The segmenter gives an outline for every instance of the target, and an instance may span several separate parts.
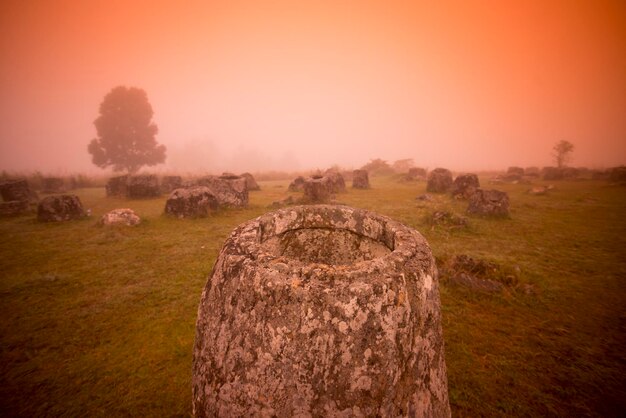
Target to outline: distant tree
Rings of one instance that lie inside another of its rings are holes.
[[[159,145],[155,138],[158,131],[157,125],[152,121],[153,111],[144,90],[133,87],[118,86],[112,89],[104,98],[99,109],[100,114],[94,122],[98,136],[89,143],[88,150],[92,157],[92,162],[97,166],[103,168],[112,166],[114,171],[126,171],[130,173],[136,173],[143,165],[151,166],[165,162],[166,150],[165,145]]]
[[[380,175],[393,174],[393,168],[384,160],[378,158],[376,159],[371,159],[371,161],[360,168],[366,170],[370,173],[374,175]]]
[[[409,169],[415,166],[414,160],[410,158],[406,158],[408,159],[403,159],[397,160],[392,164],[392,168],[398,173],[404,173],[408,172]]]
[[[555,160],[557,167],[561,168],[565,167],[571,158],[571,154],[574,149],[574,145],[568,141],[562,140],[556,144],[553,148],[553,156]]]

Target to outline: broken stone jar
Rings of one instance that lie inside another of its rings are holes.
[[[337,205],[292,206],[267,214],[238,226],[225,242],[203,292],[199,308],[193,359],[193,411],[196,416],[450,416],[436,266],[428,244],[418,232],[391,219],[368,211]]]

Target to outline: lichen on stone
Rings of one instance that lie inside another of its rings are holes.
[[[196,416],[450,416],[440,318],[437,272],[428,244],[418,232],[386,217],[346,206],[315,205],[292,207],[264,215],[238,226],[224,244],[202,296],[198,316],[193,366],[193,409]]]

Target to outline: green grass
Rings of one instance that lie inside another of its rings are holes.
[[[104,189],[81,189],[76,192],[94,215],[88,220],[54,224],[39,224],[30,216],[0,220],[0,415],[6,416],[190,416],[192,346],[198,299],[223,241],[235,226],[267,211],[267,204],[287,196],[287,181],[261,182],[262,192],[253,192],[249,209],[222,211],[206,219],[178,220],[161,216],[166,198],[138,201],[105,198]],[[458,254],[470,254],[518,271],[520,286],[492,295],[442,283],[441,292],[451,406],[454,416],[617,416],[625,412],[626,334],[626,189],[592,181],[556,182],[556,188],[546,196],[528,196],[525,185],[496,185],[511,197],[511,220],[471,219],[468,229],[433,228],[425,219],[436,208],[463,215],[467,204],[439,194],[434,202],[418,202],[414,197],[425,192],[425,183],[399,183],[390,178],[372,178],[372,190],[351,190],[338,196],[338,202],[377,211],[418,229],[428,240],[437,259],[447,259]],[[109,209],[130,206],[145,220],[136,228],[101,228],[94,224]],[[522,284],[533,292],[522,292]]]

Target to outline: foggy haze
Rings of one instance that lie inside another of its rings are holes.
[[[558,140],[574,143],[572,166],[606,167],[626,163],[626,2],[615,0],[576,2],[567,0],[510,2],[460,1],[425,2],[345,1],[211,1],[186,2],[144,1],[9,1],[0,3],[0,171],[102,172],[92,164],[86,146],[96,133],[93,123],[105,94],[118,84],[146,90],[159,130],[156,141],[167,146],[167,163],[149,169],[211,172],[315,169],[335,164],[356,168],[377,157],[390,161],[412,157],[417,165],[431,168],[441,166],[456,170],[552,165],[551,148]]]

